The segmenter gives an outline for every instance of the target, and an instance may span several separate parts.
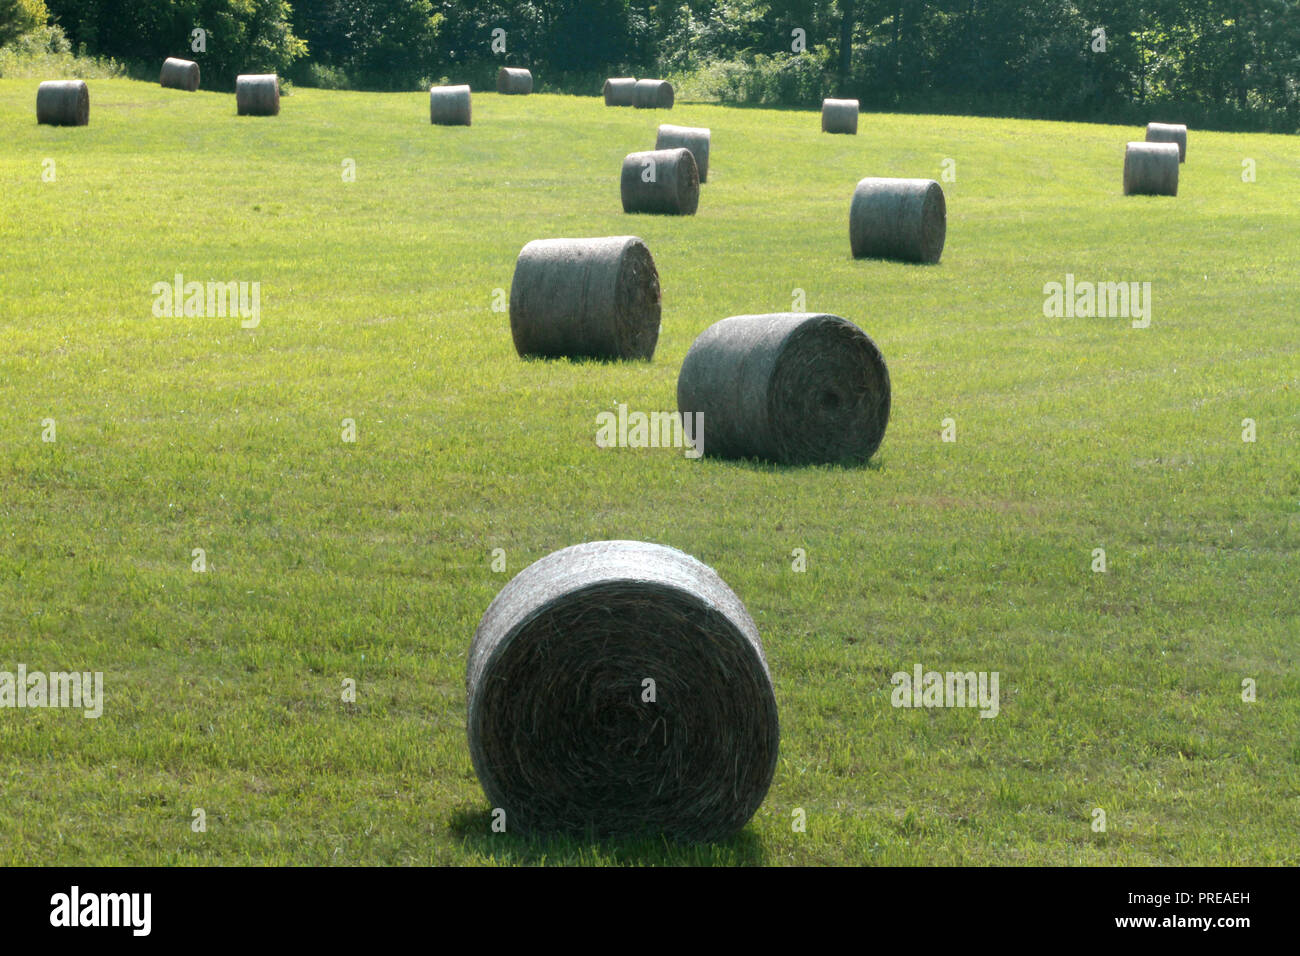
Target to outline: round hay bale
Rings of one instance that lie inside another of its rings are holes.
[[[467,84],[454,86],[436,86],[430,88],[430,118],[432,124],[443,125],[471,125],[471,89]]]
[[[237,115],[269,116],[278,115],[280,111],[280,92],[277,74],[250,74],[237,76],[236,87]]]
[[[658,274],[652,256],[642,240],[632,235],[602,238],[533,240],[524,246],[517,260],[510,293],[510,324],[515,347],[520,356],[620,359],[650,359],[654,353],[660,329],[661,300]]]
[[[192,92],[198,90],[200,83],[200,68],[196,62],[177,58],[170,57],[165,60],[160,73],[160,85],[165,88],[172,88]]]
[[[866,462],[882,443],[892,401],[889,374],[880,350],[865,332],[839,316],[814,312],[732,316],[709,327],[694,341],[681,367],[677,385],[678,409],[683,417],[699,412],[703,417],[703,454],[723,458],[753,458],[790,465]]]
[[[657,213],[683,215],[695,215],[698,206],[700,177],[692,152],[684,148],[634,152],[625,157],[621,173],[621,196],[624,213]]]
[[[1123,190],[1125,195],[1139,194],[1177,196],[1179,174],[1179,152],[1177,143],[1129,142],[1126,147],[1123,177]]]
[[[1179,163],[1185,162],[1187,143],[1187,125],[1154,123],[1147,124],[1145,142],[1168,143],[1176,143],[1179,148]]]
[[[821,128],[823,132],[838,134],[847,134],[856,135],[858,125],[859,101],[855,99],[836,99],[828,98],[823,100],[821,120]]]
[[[938,263],[946,239],[946,204],[941,186],[934,180],[878,178],[869,178],[859,181],[852,198],[850,212],[850,239],[853,258],[885,258],[922,263]]]
[[[633,106],[634,100],[634,92],[637,81],[635,78],[627,77],[625,78],[608,78],[605,82],[603,88],[604,101],[606,106]]]
[[[499,70],[497,78],[497,90],[499,94],[520,95],[531,94],[533,89],[533,79],[530,71],[522,68],[503,68]]]
[[[633,105],[637,108],[656,108],[669,109],[673,107],[675,98],[673,87],[668,81],[652,79],[640,79],[635,82],[633,93]]]
[[[36,108],[38,124],[76,126],[88,126],[89,110],[89,97],[87,84],[81,80],[42,81],[38,87]]]
[[[564,834],[601,839],[661,834],[675,840],[711,842],[728,839],[745,826],[765,798],[775,771],[779,745],[778,709],[759,633],[742,602],[711,568],[677,549],[636,541],[600,541],[571,546],[540,559],[509,582],[487,608],[469,648],[467,674],[467,738],[474,768],[491,806],[505,810],[506,831],[526,835]]]
[[[696,163],[700,183],[706,183],[709,160],[711,132],[708,128],[694,128],[663,124],[658,127],[656,145],[656,150],[683,148],[690,150]]]

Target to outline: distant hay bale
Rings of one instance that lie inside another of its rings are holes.
[[[859,107],[859,101],[855,99],[839,99],[825,98],[822,105],[821,127],[823,132],[838,134],[849,134],[856,135],[858,125]]]
[[[278,115],[280,111],[280,92],[278,76],[274,74],[249,74],[237,76],[236,85],[237,115],[269,116]]]
[[[529,69],[504,67],[499,70],[497,78],[497,90],[499,94],[518,95],[524,95],[531,94],[533,89],[533,78]]]
[[[635,82],[633,93],[633,105],[637,108],[654,108],[669,109],[673,107],[675,99],[674,89],[668,81],[653,79],[640,79]]]
[[[708,128],[694,128],[663,124],[658,127],[656,145],[656,150],[679,148],[686,148],[691,152],[697,166],[700,183],[706,183],[709,160],[711,132]]]
[[[467,737],[472,763],[490,805],[503,811],[506,831],[524,836],[557,834],[602,839],[662,835],[676,841],[723,841],[742,829],[764,801],[774,775],[779,749],[779,716],[759,631],[740,599],[711,568],[677,549],[636,541],[597,541],[565,548],[530,565],[505,586],[487,608],[469,647],[467,673]]]
[[[467,84],[454,86],[435,86],[430,88],[430,118],[432,124],[443,125],[471,125],[471,89]]]
[[[624,213],[656,213],[680,215],[694,215],[698,208],[700,176],[691,150],[682,148],[631,153],[624,159],[621,174],[621,196]]]
[[[160,73],[160,85],[165,88],[172,88],[192,92],[198,90],[200,83],[200,68],[196,62],[177,58],[170,57],[165,60]]]
[[[922,263],[938,263],[946,239],[946,206],[943,192],[937,181],[922,179],[869,178],[859,181],[852,198],[850,212],[850,239],[853,258],[883,258]]]
[[[692,413],[702,414],[702,454],[724,458],[753,458],[790,465],[866,462],[880,446],[887,425],[891,401],[890,379],[884,358],[872,339],[854,324],[838,316],[815,312],[733,316],[712,325],[693,342],[680,369],[677,387],[678,410],[686,422]]]
[[[533,240],[524,246],[517,260],[510,295],[510,318],[513,341],[520,356],[620,359],[650,359],[654,353],[660,329],[661,300],[658,274],[651,254],[641,239],[630,236],[596,238]]]
[[[1126,147],[1123,177],[1123,190],[1125,195],[1158,195],[1177,196],[1179,174],[1179,152],[1177,143],[1167,142],[1129,142]]]
[[[1187,125],[1157,123],[1153,122],[1147,124],[1145,141],[1155,143],[1176,143],[1179,148],[1179,162],[1185,162],[1187,144]]]
[[[38,87],[36,108],[38,124],[76,126],[88,126],[89,110],[89,97],[87,84],[81,80],[42,81]]]
[[[634,92],[637,80],[633,78],[608,78],[605,82],[603,88],[604,101],[606,106],[633,106],[634,100]]]

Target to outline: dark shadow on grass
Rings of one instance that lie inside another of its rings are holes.
[[[754,458],[732,459],[713,457],[707,454],[695,461],[697,465],[707,463],[715,467],[732,468],[756,472],[763,472],[780,474],[804,472],[814,470],[824,470],[850,472],[882,472],[885,466],[874,456],[866,462],[858,463],[784,464]]]
[[[628,365],[647,365],[652,363],[653,358],[614,358],[602,356],[543,356],[530,354],[519,357],[523,361],[529,363],[546,363],[565,364],[575,366],[590,364],[603,366]]]

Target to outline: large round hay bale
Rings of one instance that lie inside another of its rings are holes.
[[[712,325],[694,341],[682,365],[676,387],[680,415],[702,414],[702,454],[724,458],[755,458],[782,464],[865,463],[880,446],[888,420],[891,401],[890,377],[881,351],[864,331],[839,316],[814,312],[732,316]]]
[[[533,89],[533,80],[530,70],[521,68],[503,68],[499,70],[497,78],[497,90],[499,94],[520,95],[531,94]]]
[[[709,160],[711,132],[709,128],[694,128],[663,124],[658,127],[656,145],[656,150],[679,148],[686,148],[691,152],[696,164],[700,183],[706,183]]]
[[[631,77],[623,78],[608,78],[605,82],[603,88],[604,101],[606,106],[634,106],[634,92],[637,80]]]
[[[850,239],[853,258],[884,258],[923,263],[939,262],[946,236],[946,207],[943,190],[934,180],[878,178],[869,178],[859,181],[852,198],[850,212]]]
[[[454,86],[435,86],[430,88],[430,118],[432,124],[443,125],[471,125],[471,89],[467,84]]]
[[[674,89],[668,81],[653,79],[640,79],[635,82],[633,93],[633,105],[637,108],[656,108],[669,109],[673,107],[675,98]]]
[[[661,300],[658,274],[652,256],[642,240],[631,235],[599,238],[534,240],[525,245],[519,255],[513,277],[510,298],[511,332],[519,356],[619,359],[650,359],[654,353],[660,329]]]
[[[473,765],[490,804],[505,811],[505,831],[527,835],[564,834],[604,838],[661,835],[676,840],[723,841],[744,827],[762,803],[774,776],[779,746],[779,718],[773,687],[757,627],[741,601],[712,569],[678,549],[636,541],[598,541],[564,548],[530,565],[505,586],[486,610],[469,648],[467,674],[467,737]]]
[[[278,115],[280,108],[280,92],[277,74],[249,74],[237,76],[236,85],[237,115],[266,116]]]
[[[821,128],[823,132],[856,135],[858,125],[859,107],[859,101],[855,99],[839,99],[825,98],[822,105]]]
[[[634,152],[625,157],[621,173],[621,196],[624,213],[657,213],[681,215],[694,215],[698,206],[700,177],[692,152],[686,148]]]
[[[42,81],[38,87],[36,108],[38,124],[76,126],[88,126],[89,110],[89,97],[87,84],[81,80]]]
[[[1176,143],[1179,148],[1179,162],[1185,162],[1187,143],[1187,125],[1157,123],[1153,122],[1147,124],[1145,141],[1159,143]]]
[[[1177,143],[1129,142],[1126,147],[1123,177],[1123,190],[1125,195],[1158,195],[1177,196],[1179,174],[1179,152]]]
[[[196,62],[177,58],[170,57],[165,60],[160,73],[160,83],[161,87],[178,89],[192,92],[198,90],[200,83],[200,68]]]

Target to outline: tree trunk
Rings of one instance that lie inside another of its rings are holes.
[[[852,74],[852,40],[855,12],[855,0],[840,0],[841,14],[839,46],[838,89],[838,95],[842,97],[846,96],[848,92],[848,87]]]

